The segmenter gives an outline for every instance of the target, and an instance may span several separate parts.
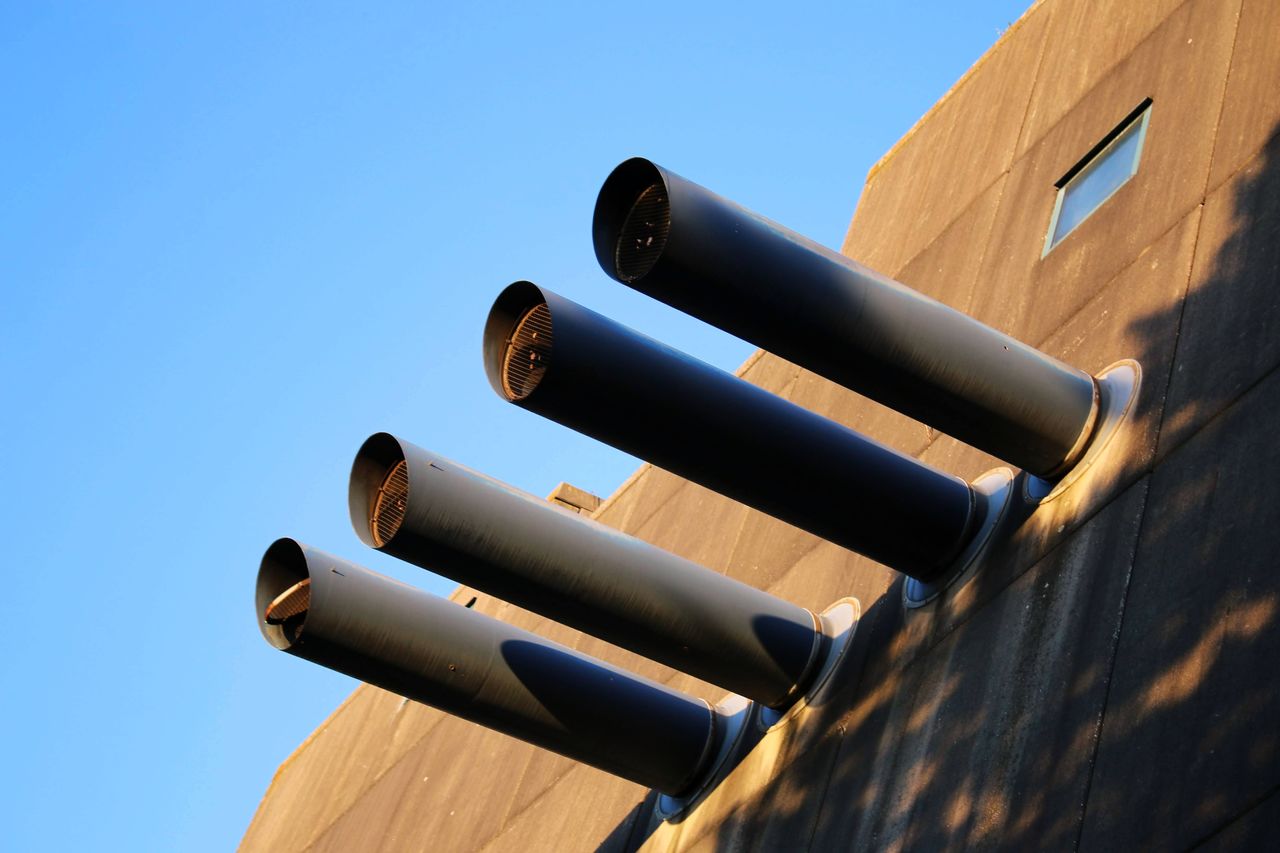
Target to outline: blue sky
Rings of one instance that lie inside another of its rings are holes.
[[[360,546],[346,517],[346,480],[351,458],[367,434],[384,429],[540,495],[563,479],[607,496],[638,462],[500,401],[486,384],[479,356],[481,327],[491,301],[507,282],[526,277],[726,369],[737,367],[751,348],[612,282],[596,267],[588,233],[595,192],[615,164],[639,153],[828,245],[839,246],[867,170],[1020,15],[1027,2],[928,3],[382,4],[7,4],[0,12],[0,378],[5,584],[0,599],[0,762],[6,770],[0,805],[0,849],[225,850],[237,844],[278,763],[353,689],[353,681],[269,649],[253,624],[252,587],[259,557],[271,540],[286,534],[443,594],[453,585]]]

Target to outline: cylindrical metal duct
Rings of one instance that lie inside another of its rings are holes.
[[[783,706],[804,689],[818,662],[823,639],[815,616],[809,611],[497,481],[382,432],[367,440],[356,456],[351,475],[349,499],[352,522],[361,539],[375,548],[772,707]]]
[[[977,522],[974,497],[967,483],[885,447],[845,427],[626,328],[530,282],[517,282],[504,290],[489,313],[484,342],[486,371],[496,392],[512,402],[924,581],[939,575],[966,544]],[[522,396],[508,391],[513,365],[536,364],[538,382]],[[527,317],[545,313],[549,322],[537,349],[523,344],[520,329]]]
[[[698,782],[716,748],[716,714],[706,703],[287,538],[279,539],[265,552],[257,578],[256,617],[265,638],[278,649],[666,793],[679,795]]]
[[[1097,387],[1092,377],[639,157],[620,164],[603,184],[594,210],[593,236],[597,258],[607,274],[621,282],[1032,473],[1048,479],[1061,474],[1079,460],[1093,431],[1097,410]]]

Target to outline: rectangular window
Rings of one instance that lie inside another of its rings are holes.
[[[1147,99],[1057,182],[1058,194],[1043,253],[1045,255],[1075,228],[1104,203],[1137,172],[1150,112],[1151,99]]]

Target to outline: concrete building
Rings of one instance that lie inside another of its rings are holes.
[[[1128,357],[1142,364],[1142,387],[1132,415],[1102,459],[1047,501],[1021,495],[995,545],[968,575],[925,608],[903,608],[901,575],[648,465],[600,504],[575,498],[596,519],[818,612],[845,595],[858,597],[863,612],[847,657],[824,693],[777,727],[753,734],[724,778],[677,821],[655,818],[655,795],[631,783],[363,685],[280,767],[243,841],[244,850],[912,849],[1260,849],[1280,846],[1280,448],[1272,434],[1280,404],[1280,7],[1272,0],[1044,0],[1035,4],[871,171],[842,251],[861,262],[1092,374]],[[747,380],[970,481],[1001,463],[769,354],[757,353],[740,370]],[[1137,172],[1046,253],[1046,239],[1063,179],[1148,102]],[[466,588],[477,609],[713,701],[724,692]]]

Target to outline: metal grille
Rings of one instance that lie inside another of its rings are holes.
[[[509,400],[522,400],[534,391],[549,367],[553,340],[551,316],[548,306],[544,303],[526,311],[515,327],[504,354],[502,373],[503,388]]]
[[[664,184],[655,183],[644,190],[638,197],[625,219],[616,247],[615,262],[617,274],[625,281],[634,281],[648,273],[663,251],[669,235],[671,222],[670,207]]]
[[[290,618],[301,615],[305,615],[310,605],[310,578],[297,582],[271,601],[266,610],[264,616],[266,623],[273,625],[280,625]]]
[[[406,461],[400,460],[389,472],[380,487],[373,503],[371,518],[371,530],[375,546],[380,547],[394,537],[404,519],[409,487]]]

